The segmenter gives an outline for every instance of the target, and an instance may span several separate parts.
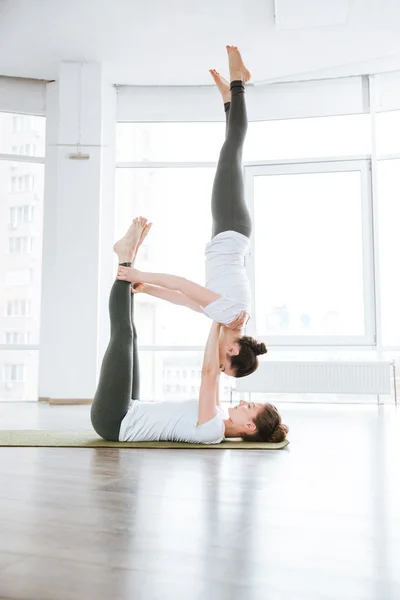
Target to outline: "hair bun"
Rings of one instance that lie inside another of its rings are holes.
[[[263,342],[258,342],[252,338],[251,337],[249,344],[254,353],[257,355],[265,354],[267,352],[267,348]]]
[[[262,342],[260,342],[256,344],[256,348],[255,351],[257,355],[261,355],[267,353],[267,349],[265,344]]]
[[[240,339],[254,352],[255,355],[259,355],[267,353],[267,349],[264,343],[263,342],[259,342],[253,338],[249,336],[244,336]]]
[[[278,443],[284,441],[286,438],[289,429],[285,424],[281,423],[279,423],[275,428],[272,434],[269,439],[270,442]]]

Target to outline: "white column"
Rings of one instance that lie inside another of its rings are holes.
[[[99,364],[108,340],[109,329],[107,307],[109,289],[113,278],[114,190],[116,103],[116,90],[107,80],[100,65],[84,63],[61,63],[57,82],[48,84],[46,109],[47,121],[46,173],[45,185],[41,328],[39,380],[39,397],[76,400],[92,398],[95,390]],[[76,143],[80,141],[82,153],[90,154],[89,160],[72,160],[69,155],[76,152]]]

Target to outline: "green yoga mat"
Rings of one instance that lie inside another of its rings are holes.
[[[261,450],[280,449],[285,447],[290,442],[286,441],[279,443],[260,443],[244,442],[240,440],[234,440],[225,441],[219,444],[198,444],[175,442],[112,442],[106,441],[97,436],[92,430],[14,430],[0,430],[0,446],[43,447],[83,447],[87,448],[100,447],[139,448],[148,448],[191,449],[256,449]]]

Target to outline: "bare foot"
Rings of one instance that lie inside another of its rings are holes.
[[[214,68],[209,71],[212,76],[220,92],[224,103],[231,101],[231,95],[230,86],[229,82],[220,75]]]
[[[246,83],[250,80],[251,74],[245,66],[243,60],[239,51],[237,47],[233,46],[226,46],[228,54],[230,75],[230,81],[241,80]]]
[[[134,255],[132,261],[132,266],[136,259],[139,249],[142,244],[147,236],[152,226],[152,223],[147,223],[144,227],[142,231],[141,235],[136,247]]]
[[[137,245],[139,241],[144,228],[148,221],[143,217],[137,217],[132,222],[125,235],[118,241],[114,244],[114,251],[117,253],[119,262],[131,262],[135,253]]]

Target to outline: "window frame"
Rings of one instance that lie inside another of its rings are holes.
[[[245,175],[246,197],[250,213],[254,219],[254,177],[272,175],[326,173],[359,171],[361,177],[363,278],[364,319],[365,327],[365,334],[361,336],[341,336],[322,335],[318,336],[294,335],[274,335],[266,336],[258,334],[255,312],[255,261],[256,257],[255,248],[255,235],[251,235],[249,252],[246,261],[246,267],[252,290],[252,313],[253,317],[249,322],[246,333],[264,342],[270,347],[350,347],[370,348],[376,346],[376,321],[375,298],[373,215],[371,181],[371,161],[369,157],[361,158],[348,158],[310,159],[299,161],[282,161],[244,167]]]

